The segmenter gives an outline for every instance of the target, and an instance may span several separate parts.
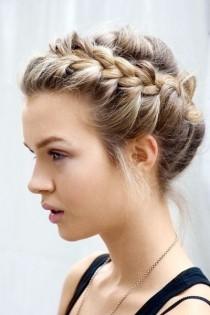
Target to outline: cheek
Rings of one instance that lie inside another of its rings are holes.
[[[67,164],[63,170],[58,173],[57,182],[57,192],[59,192],[60,199],[69,210],[71,212],[78,214],[82,212],[84,216],[86,212],[90,215],[92,212],[93,216],[97,210],[97,214],[104,215],[102,214],[109,211],[112,213],[122,206],[123,202],[123,196],[120,179],[115,170],[110,168],[110,166],[99,160],[89,159],[91,160],[80,162],[75,162]]]
[[[62,185],[66,196],[70,199],[76,203],[81,204],[87,204],[87,206],[93,203],[97,204],[104,201],[103,199],[107,194],[108,186],[109,188],[111,178],[109,178],[108,174],[104,173],[102,169],[91,168],[90,166],[85,169],[79,168],[81,169],[75,169],[70,173],[65,173],[65,179]]]

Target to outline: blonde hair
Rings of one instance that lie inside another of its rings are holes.
[[[193,158],[204,136],[205,126],[201,113],[192,101],[196,86],[195,76],[185,71],[179,70],[173,54],[167,45],[161,39],[151,36],[144,36],[133,30],[128,25],[118,29],[91,36],[81,37],[77,32],[73,32],[63,39],[57,39],[54,44],[50,44],[49,51],[30,60],[22,79],[21,87],[25,95],[30,96],[41,91],[55,91],[71,93],[88,94],[93,100],[93,108],[91,118],[93,125],[98,131],[110,157],[121,168],[128,179],[134,178],[135,174],[123,155],[122,149],[125,143],[136,136],[151,134],[157,139],[159,149],[157,177],[160,191],[164,194],[170,191],[170,181],[185,169]]]

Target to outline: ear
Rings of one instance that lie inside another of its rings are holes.
[[[130,144],[127,149],[128,149],[127,152],[129,160],[137,167],[138,167],[142,170],[148,171],[149,170],[153,167],[157,159],[158,155],[158,145],[156,140],[154,136],[153,136],[149,134],[148,135],[140,136],[135,138]]]

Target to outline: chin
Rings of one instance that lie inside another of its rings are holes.
[[[96,234],[84,233],[73,233],[73,230],[72,233],[69,231],[63,231],[62,229],[58,229],[59,234],[61,238],[67,241],[78,241],[84,239],[90,238],[91,237],[96,236]]]

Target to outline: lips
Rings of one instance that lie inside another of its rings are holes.
[[[46,203],[43,203],[42,206],[45,210],[49,210],[53,213],[57,213],[64,212],[63,210],[53,207],[53,206]]]

